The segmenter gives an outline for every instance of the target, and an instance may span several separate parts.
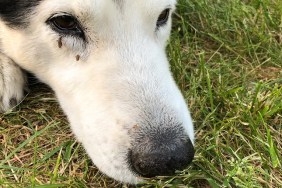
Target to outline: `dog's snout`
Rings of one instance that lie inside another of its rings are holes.
[[[187,165],[191,163],[194,157],[194,149],[193,145],[189,139],[172,147],[166,147],[155,145],[153,149],[153,147],[144,147],[147,149],[138,149],[138,146],[134,149],[130,151],[130,156],[131,165],[134,171],[140,175],[148,178],[156,176],[164,176],[173,175],[176,170],[183,170]]]

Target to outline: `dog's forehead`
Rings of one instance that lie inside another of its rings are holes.
[[[65,0],[32,0],[28,1],[14,0],[0,0],[0,14],[2,19],[9,25],[17,27],[23,25],[27,25],[29,22],[29,16],[31,16],[34,11],[41,15],[41,19],[46,19],[46,17],[51,16],[48,14],[53,14],[57,12],[68,12],[73,13],[84,16],[91,15],[96,15],[111,14],[113,17],[112,10],[134,16],[135,11],[140,10],[145,14],[162,11],[165,8],[174,8],[177,0],[71,0],[73,1]]]
[[[163,4],[173,5],[177,2],[174,0],[139,0],[135,1],[129,0],[112,0],[112,2],[113,2],[120,7],[122,7],[126,4],[130,4],[145,5],[156,4],[160,6],[164,5]]]
[[[34,17],[32,23],[38,23],[42,22],[47,19],[51,16],[58,13],[66,13],[71,14],[75,16],[84,24],[91,28],[93,24],[97,26],[103,22],[104,26],[110,23],[109,25],[114,26],[114,22],[113,24],[112,21],[119,22],[127,21],[125,22],[130,25],[131,23],[138,22],[144,22],[150,23],[150,20],[156,19],[163,10],[167,8],[174,10],[176,2],[176,0],[71,0],[73,1],[65,0],[41,0],[40,4],[35,10],[37,16]]]
[[[176,0],[75,0],[71,1],[67,0],[59,0],[61,1],[53,0],[41,0],[44,5],[44,9],[45,8],[53,10],[59,9],[69,11],[67,10],[78,12],[76,11],[83,10],[83,12],[93,12],[93,13],[103,11],[105,13],[112,13],[110,12],[114,10],[112,9],[118,10],[122,12],[131,12],[136,10],[141,9],[144,11],[148,10],[152,11],[156,10],[158,11],[164,9],[165,7],[169,7],[174,8],[175,4],[176,4]]]

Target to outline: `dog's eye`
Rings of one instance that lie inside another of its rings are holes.
[[[170,9],[168,8],[169,9],[165,9],[159,16],[157,22],[157,27],[160,27],[167,23],[170,13]]]
[[[65,34],[69,34],[74,35],[83,36],[83,32],[80,26],[80,25],[77,20],[73,16],[69,15],[62,15],[58,16],[54,16],[50,18],[47,22],[48,23],[49,23],[54,30],[60,33]]]
[[[73,17],[64,15],[65,16],[60,16],[53,18],[50,20],[58,29],[63,30],[74,30],[78,28],[78,25],[76,21]]]

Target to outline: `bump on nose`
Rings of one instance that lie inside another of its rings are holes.
[[[150,178],[156,176],[164,176],[173,175],[176,170],[182,170],[186,167],[191,163],[194,157],[194,148],[189,138],[188,140],[181,142],[176,145],[172,147],[159,147],[155,144],[154,148],[148,146],[146,149],[138,150],[138,146],[133,148],[129,153],[129,158],[133,171],[144,177]]]

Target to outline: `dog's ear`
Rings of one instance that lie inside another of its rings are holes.
[[[0,14],[1,18],[8,26],[13,27],[25,27],[28,23],[28,15],[31,13],[33,8],[39,4],[41,0],[28,0],[30,1],[22,0],[0,0]]]

